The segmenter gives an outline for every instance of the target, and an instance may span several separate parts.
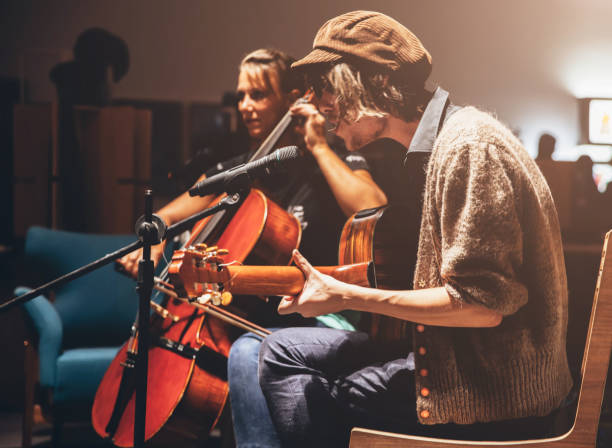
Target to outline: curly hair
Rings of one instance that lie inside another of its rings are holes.
[[[362,70],[343,62],[332,66],[323,74],[307,73],[309,84],[313,85],[316,93],[320,95],[322,91],[327,90],[336,96],[339,109],[340,118],[354,122],[365,116],[382,117],[388,115],[392,115],[407,121],[411,121],[421,116],[430,95],[423,85],[407,84],[387,74],[378,73]]]

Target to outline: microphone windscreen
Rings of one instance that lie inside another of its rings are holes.
[[[276,158],[279,162],[283,162],[283,161],[296,159],[301,156],[298,147],[294,145],[278,148],[275,152],[277,154]]]

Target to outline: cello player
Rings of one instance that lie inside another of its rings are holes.
[[[344,153],[342,160],[329,146],[327,151],[316,152],[304,161],[307,165],[300,170],[310,185],[309,191],[302,192],[302,196],[307,196],[306,204],[296,204],[291,195],[296,190],[275,182],[271,185],[265,185],[266,189],[281,205],[300,212],[295,214],[302,220],[304,246],[307,251],[308,241],[316,241],[312,228],[321,228],[321,223],[314,221],[325,221],[324,213],[333,213],[332,221],[337,220],[338,211],[342,210],[339,227],[346,217],[361,209],[383,205],[387,198],[370,176],[367,165],[362,157]],[[238,107],[241,118],[247,129],[249,138],[247,151],[208,170],[198,180],[206,178],[245,162],[265,139],[277,123],[304,90],[303,77],[297,76],[290,71],[290,64],[294,59],[285,53],[275,49],[258,49],[246,55],[240,63],[237,87]],[[190,197],[186,191],[156,212],[170,226],[206,208],[214,200],[212,196]],[[136,277],[138,261],[142,255],[141,249],[118,260],[127,271]],[[293,129],[287,129],[276,146],[299,144],[302,139]],[[338,232],[333,231],[331,240],[332,244],[321,244],[309,252],[314,255],[319,249],[335,251]],[[161,259],[165,243],[152,247],[151,256],[156,264]],[[317,208],[317,200],[327,201],[332,198],[332,203]],[[313,175],[310,169],[318,168],[321,174]],[[297,185],[303,184],[304,177],[292,182]],[[329,238],[326,234],[317,236],[328,242]]]

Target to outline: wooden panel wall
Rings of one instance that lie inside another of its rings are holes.
[[[142,214],[143,191],[151,182],[151,134],[152,116],[150,111],[137,109],[127,106],[101,108],[84,106],[74,107],[74,119],[75,147],[69,148],[72,165],[69,170],[62,170],[62,157],[57,156],[64,148],[56,148],[57,125],[52,105],[18,105],[15,110],[15,234],[23,237],[29,226],[36,225],[95,233],[133,233],[135,220]],[[59,186],[60,194],[54,192]]]
[[[50,181],[54,140],[53,126],[55,113],[52,104],[38,104],[36,105],[16,105],[14,111],[14,216],[14,232],[17,237],[24,237],[28,227],[32,225],[51,226],[51,200]]]

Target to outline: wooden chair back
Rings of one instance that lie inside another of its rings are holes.
[[[581,380],[575,420],[570,430],[561,436],[551,438],[496,442],[492,441],[474,441],[441,439],[383,432],[354,427],[351,433],[350,448],[375,448],[379,447],[392,448],[408,447],[413,448],[458,448],[492,446],[541,448],[545,447],[568,448],[588,448],[595,447],[598,427],[612,345],[612,249],[609,245],[612,231],[608,231],[605,238],[599,271],[588,329],[581,371]]]

